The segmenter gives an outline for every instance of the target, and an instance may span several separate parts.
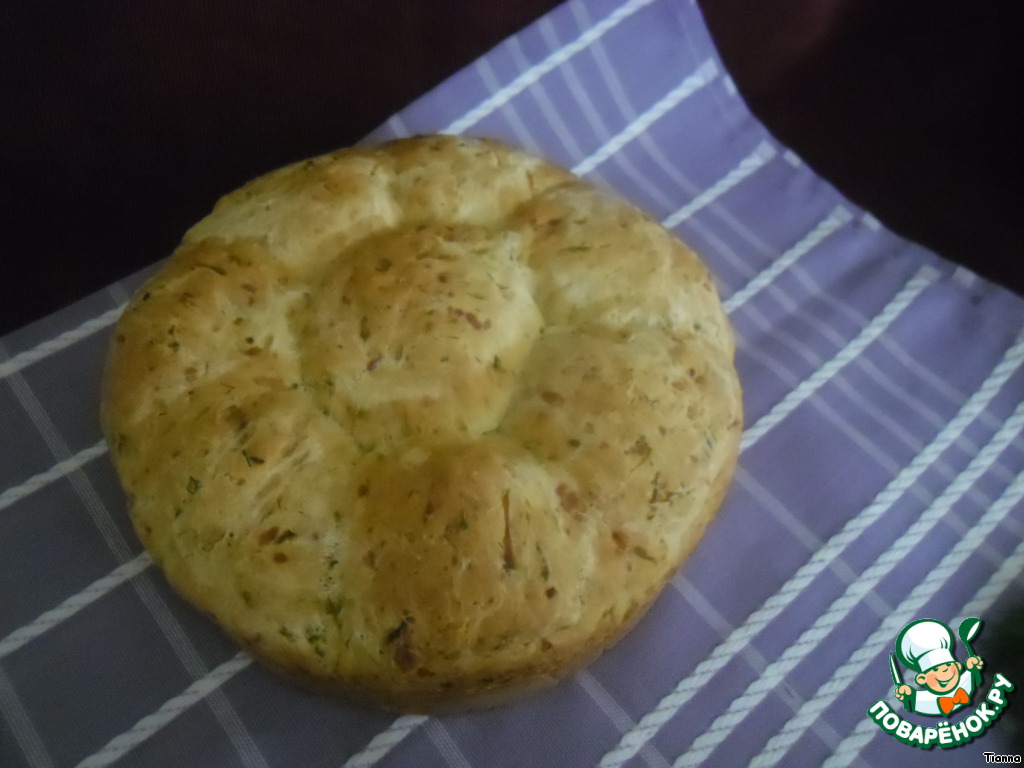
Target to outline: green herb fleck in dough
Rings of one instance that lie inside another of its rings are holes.
[[[243,450],[242,453],[248,466],[251,467],[255,465],[261,465],[265,463],[265,459],[249,454],[247,451]]]

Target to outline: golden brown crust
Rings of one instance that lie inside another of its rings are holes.
[[[644,214],[537,159],[490,141],[434,137],[343,151],[271,172],[222,199],[187,235],[166,266],[137,293],[115,330],[105,381],[103,423],[140,537],[175,587],[262,660],[291,674],[395,709],[427,711],[476,702],[554,681],[613,643],[644,611],[695,544],[721,501],[737,457],[742,417],[731,330],[707,271],[694,254]]]

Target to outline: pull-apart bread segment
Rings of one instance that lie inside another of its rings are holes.
[[[742,417],[732,332],[709,274],[696,255],[646,215],[560,169],[492,141],[432,136],[336,152],[269,173],[225,197],[186,236],[167,264],[135,296],[114,331],[104,387],[104,427],[139,536],[172,585],[265,663],[298,678],[397,710],[420,711],[493,703],[507,694],[548,684],[590,660],[632,626],[694,546],[722,500],[737,457]]]

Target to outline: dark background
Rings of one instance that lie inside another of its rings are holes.
[[[206,213],[216,198],[265,170],[357,141],[403,106],[556,5],[555,0],[423,0],[300,0],[222,0],[210,3],[110,0],[88,3],[11,0],[0,5],[0,334],[9,332],[169,254],[187,227]],[[1010,3],[855,0],[703,0],[702,7],[725,62],[750,106],[778,137],[852,198],[898,231],[1021,292],[1024,286],[1018,231],[1022,221],[1021,148],[1024,124],[1015,106],[1023,92],[1019,50],[1021,12]]]

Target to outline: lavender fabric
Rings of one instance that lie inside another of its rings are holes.
[[[896,703],[888,658],[900,629],[915,619],[930,617],[955,627],[967,615],[993,621],[1024,586],[1024,341],[1024,301],[890,233],[820,179],[751,117],[716,56],[696,4],[683,0],[570,0],[392,118],[370,140],[441,131],[498,137],[571,168],[659,217],[706,258],[737,330],[747,423],[735,484],[701,544],[635,631],[593,665],[549,692],[491,711],[442,717],[396,716],[300,691],[262,670],[170,591],[133,535],[97,420],[101,367],[113,322],[148,269],[0,341],[0,766],[19,766],[486,766],[891,765],[982,764],[982,751],[1006,752],[998,720],[981,736],[958,750],[923,750],[900,743],[867,716],[879,698],[913,723],[934,726],[937,720],[904,712]],[[984,669],[982,691],[990,689],[995,669]],[[984,659],[985,631],[971,645]],[[948,720],[958,724],[978,701]]]

